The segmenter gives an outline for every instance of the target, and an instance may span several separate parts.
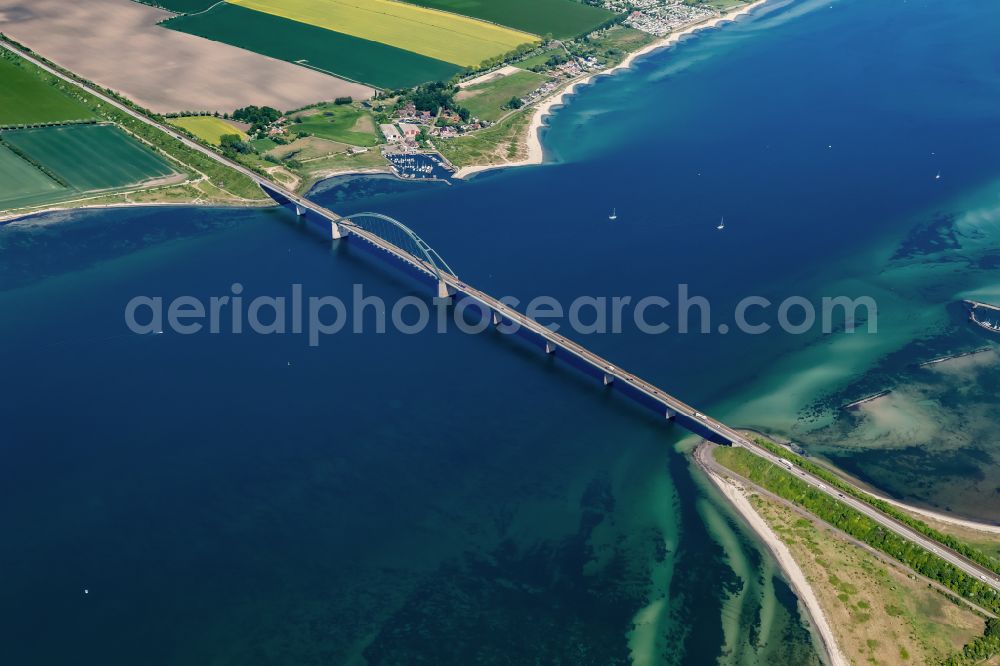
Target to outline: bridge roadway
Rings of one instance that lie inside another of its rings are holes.
[[[779,458],[732,428],[700,412],[673,396],[526,316],[489,295],[466,284],[452,275],[440,272],[422,260],[400,249],[376,235],[348,222],[331,211],[294,193],[253,171],[189,139],[169,126],[159,123],[96,89],[62,73],[22,50],[0,41],[0,45],[66,82],[79,87],[130,116],[155,127],[192,149],[250,178],[272,196],[283,198],[303,211],[310,211],[329,221],[334,237],[343,237],[347,233],[361,238],[401,261],[441,281],[440,296],[445,286],[450,294],[463,294],[494,314],[494,324],[506,319],[544,340],[547,352],[559,355],[569,355],[603,374],[606,385],[618,382],[660,407],[665,418],[676,421],[684,427],[719,443],[744,447],[775,464],[781,464]],[[795,473],[812,486],[861,512],[885,527],[933,552],[967,574],[985,582],[1000,592],[1000,581],[988,570],[882,513],[866,503],[849,496],[845,496],[816,477],[797,469]]]

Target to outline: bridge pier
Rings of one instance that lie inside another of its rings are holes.
[[[438,291],[437,296],[441,299],[448,299],[455,294],[455,290],[444,280],[440,280],[438,283]]]
[[[491,322],[494,327],[499,326],[502,320],[500,314],[494,310],[491,314]]]
[[[675,411],[668,408],[665,411],[665,416],[666,420],[673,420],[676,416],[677,415],[676,411]]]
[[[331,239],[337,240],[338,239],[342,239],[347,236],[347,232],[337,222],[331,221]],[[298,205],[296,208],[298,212]]]
[[[306,211],[303,207],[298,204],[295,204],[294,208],[296,216],[300,217],[304,216]]]
[[[611,385],[614,381],[615,377],[612,375],[605,373],[604,372],[603,379],[603,383],[606,387],[607,386]]]
[[[556,348],[554,344],[548,341],[546,341],[545,346],[545,353],[551,355],[552,353],[553,355],[556,350]]]

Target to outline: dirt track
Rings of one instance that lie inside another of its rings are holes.
[[[250,104],[267,105],[284,110],[342,96],[365,99],[372,94],[371,88],[331,77],[314,71],[237,48],[157,26],[157,22],[171,16],[168,12],[126,0],[0,0],[0,31],[48,59],[157,112],[190,110],[227,111]]]

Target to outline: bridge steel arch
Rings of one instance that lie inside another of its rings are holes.
[[[371,212],[363,212],[337,218],[335,224],[344,226],[350,231],[362,231],[375,236],[396,248],[413,259],[418,267],[429,273],[440,285],[445,283],[444,275],[457,279],[457,276],[440,254],[408,227],[396,219],[383,214]],[[363,238],[365,234],[357,234]]]

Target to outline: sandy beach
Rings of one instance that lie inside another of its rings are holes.
[[[838,646],[829,623],[813,591],[800,567],[795,561],[787,547],[756,512],[746,497],[745,489],[732,480],[725,479],[703,465],[708,476],[749,524],[756,534],[763,540],[775,557],[788,578],[797,595],[804,605],[818,632],[833,666],[848,666],[849,662]]]
[[[463,167],[453,177],[457,179],[466,178],[480,172],[503,168],[541,164],[545,160],[539,133],[544,124],[544,119],[552,113],[554,107],[561,105],[567,97],[575,93],[577,88],[587,84],[597,77],[610,75],[620,70],[628,68],[638,58],[654,51],[674,45],[683,37],[704,29],[714,28],[723,23],[728,22],[748,13],[768,0],[757,0],[752,3],[716,18],[692,25],[664,37],[630,54],[619,64],[614,67],[571,82],[550,97],[542,101],[535,109],[527,134],[527,157],[521,161],[490,165],[479,165]]]

